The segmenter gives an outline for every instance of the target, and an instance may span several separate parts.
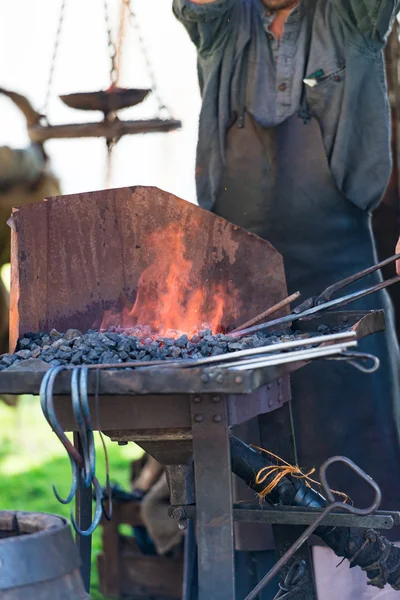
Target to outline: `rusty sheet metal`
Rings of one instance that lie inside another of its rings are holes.
[[[70,328],[77,328],[83,331],[100,326],[105,310],[122,311],[124,300],[134,303],[136,296],[139,278],[145,269],[175,251],[167,243],[153,244],[154,234],[173,225],[183,230],[185,241],[185,259],[192,262],[190,283],[201,288],[207,294],[216,284],[222,287],[241,309],[236,317],[224,312],[223,325],[233,327],[255,316],[287,296],[282,257],[269,243],[188,202],[155,188],[130,187],[119,189],[56,197],[40,203],[15,209],[9,223],[12,230],[12,251],[10,349],[14,349],[18,336],[29,331],[50,331],[53,327],[62,332]],[[151,281],[147,291],[151,294]]]

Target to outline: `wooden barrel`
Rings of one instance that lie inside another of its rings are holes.
[[[72,537],[68,521],[60,516],[36,513],[0,511],[0,600],[90,600],[84,588],[79,569],[80,561],[77,547]]]

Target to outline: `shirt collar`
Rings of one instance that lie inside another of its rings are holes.
[[[262,0],[257,0],[260,16],[265,27],[268,27],[272,23],[274,19],[275,13],[264,6]],[[295,22],[300,20],[302,16],[303,10],[302,12],[303,2],[301,1],[293,8],[288,17],[287,22]]]

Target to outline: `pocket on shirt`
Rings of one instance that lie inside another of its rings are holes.
[[[345,76],[346,66],[341,67],[333,70],[326,74],[322,77],[318,79],[317,83],[313,87],[305,84],[307,89],[311,90],[317,90],[325,86],[329,83],[338,83],[342,82]]]
[[[344,91],[346,68],[343,66],[329,72],[321,78],[317,84],[312,87],[304,83],[306,100],[311,113],[318,118],[320,122],[333,123],[337,121],[338,115],[338,109],[341,105]]]

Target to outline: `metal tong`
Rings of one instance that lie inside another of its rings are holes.
[[[279,318],[229,334],[234,337],[239,337],[273,328],[302,319],[313,316],[320,313],[339,308],[364,297],[377,292],[394,284],[400,282],[400,274],[386,281],[383,281],[373,286],[333,299],[332,296],[338,291],[378,270],[387,265],[400,259],[400,254],[396,254],[375,265],[342,280],[328,287],[318,295],[309,298],[293,309],[292,313],[283,317]]]

